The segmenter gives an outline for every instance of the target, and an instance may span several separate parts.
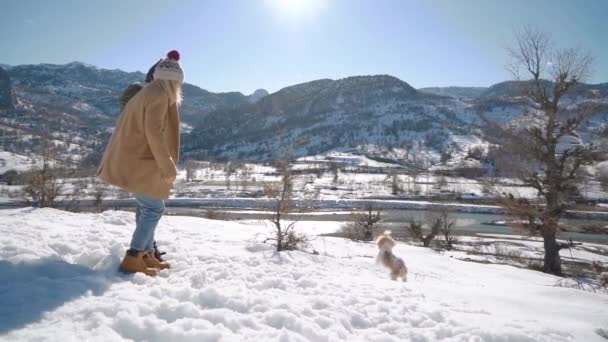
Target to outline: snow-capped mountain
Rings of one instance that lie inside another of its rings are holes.
[[[210,155],[221,158],[266,159],[282,156],[300,156],[321,153],[334,148],[361,147],[369,151],[380,148],[407,151],[415,142],[437,150],[445,149],[450,142],[449,136],[453,134],[475,134],[469,128],[471,122],[475,120],[474,113],[464,108],[462,103],[452,98],[439,96],[418,91],[405,82],[388,75],[350,77],[338,80],[323,79],[288,87],[265,97],[255,104],[243,106],[233,110],[216,111],[207,116],[205,124],[195,129],[185,140],[185,153],[200,156]]]
[[[27,153],[35,150],[44,136],[63,146],[66,155],[70,154],[80,156],[101,148],[108,137],[110,129],[114,124],[119,112],[118,98],[120,94],[130,83],[144,81],[145,75],[140,72],[126,72],[119,70],[107,70],[77,62],[63,65],[44,64],[34,65],[6,66],[0,70],[0,126],[1,146],[14,152]],[[206,114],[220,109],[237,107],[249,103],[254,95],[246,96],[239,92],[221,93],[214,93],[186,83],[183,88],[184,100],[181,110],[182,119],[186,125],[190,126],[200,123]],[[260,97],[259,93],[254,96]]]
[[[117,100],[120,93],[127,85],[133,82],[141,82],[145,77],[143,73],[137,72],[126,72],[119,70],[107,70],[77,62],[64,65],[56,65],[48,64],[15,66],[8,69],[8,73],[13,81],[13,89],[17,97],[39,106],[64,104],[68,111],[76,113],[95,113],[107,116],[113,119],[117,116],[119,111]],[[221,93],[213,93],[190,84],[185,84],[183,89],[185,99],[182,114],[187,121],[192,116],[197,116],[217,109],[248,103],[248,97],[239,92]]]
[[[489,88],[483,87],[463,87],[452,86],[448,87],[432,87],[420,88],[417,90],[424,92],[438,95],[464,99],[472,99],[480,97]]]
[[[405,82],[389,75],[350,77],[338,80],[322,79],[287,87],[271,94],[261,88],[248,96],[238,92],[214,93],[190,84],[183,85],[184,101],[180,112],[184,123],[183,150],[185,158],[200,157],[231,159],[267,160],[277,157],[297,157],[320,154],[334,150],[351,150],[373,157],[404,161],[423,156],[427,159],[438,160],[442,154],[461,154],[474,146],[487,142],[482,133],[480,117],[508,124],[526,126],[530,104],[525,97],[525,83],[508,81],[485,88],[457,87],[415,89]],[[34,151],[43,139],[50,139],[62,148],[65,155],[80,158],[102,149],[119,112],[118,99],[120,92],[130,83],[144,80],[144,73],[102,69],[81,63],[75,62],[64,65],[41,64],[37,65],[5,66],[0,71],[0,147],[5,150],[25,154]],[[594,85],[582,84],[567,98],[573,103],[584,101],[594,102],[600,114],[586,123],[585,129],[590,130],[608,122],[608,83]],[[583,133],[581,139],[590,139]]]
[[[440,88],[417,90],[405,82],[388,75],[350,77],[338,80],[323,79],[288,87],[265,97],[255,105],[246,105],[236,109],[216,111],[207,116],[204,123],[185,138],[185,154],[195,157],[213,157],[223,159],[270,159],[278,157],[296,157],[318,154],[337,149],[353,149],[368,156],[406,161],[424,155],[425,159],[438,160],[442,154],[461,154],[476,144],[485,144],[481,117],[506,124],[527,126],[531,104],[524,96],[526,87],[524,82],[503,82],[488,88]],[[586,129],[608,120],[606,84],[593,85],[581,84],[567,100],[574,102],[594,101],[601,105],[595,110],[601,114],[588,121]]]

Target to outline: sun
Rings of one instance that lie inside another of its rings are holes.
[[[277,11],[279,15],[292,19],[315,15],[324,9],[326,4],[327,0],[266,0],[265,2]]]
[[[297,12],[295,13],[302,12],[310,9],[307,7],[310,6],[313,1],[309,0],[276,0],[279,10],[285,12]]]

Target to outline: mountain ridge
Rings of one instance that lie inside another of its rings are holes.
[[[352,148],[384,158],[410,158],[413,146],[436,159],[449,151],[468,148],[461,141],[483,141],[479,124],[480,114],[505,123],[512,122],[528,110],[527,104],[520,99],[521,92],[513,81],[500,82],[490,87],[436,87],[416,89],[406,82],[392,75],[365,75],[334,79],[320,79],[288,86],[270,94],[262,89],[248,95],[238,92],[215,93],[186,82],[183,87],[184,101],[180,110],[183,122],[184,156],[226,159],[271,159],[283,154],[298,156],[325,152],[337,148]],[[0,123],[5,148],[18,152],[29,151],[47,135],[64,144],[66,154],[87,154],[101,150],[118,115],[118,95],[129,83],[143,80],[144,73],[105,69],[78,62],[65,64],[41,64],[9,66],[7,72],[10,77],[15,107],[3,113]],[[580,84],[574,97],[608,99],[608,83],[595,84]],[[26,141],[22,136],[33,136]]]

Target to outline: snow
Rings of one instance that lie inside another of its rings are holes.
[[[399,166],[396,164],[380,162],[373,160],[366,156],[353,153],[352,149],[345,149],[345,151],[340,151],[340,149],[333,149],[335,150],[319,155],[302,157],[297,159],[297,161],[310,163],[311,162],[322,162],[326,163],[331,162],[335,162],[341,165],[352,166],[363,166],[373,168],[391,168]]]
[[[5,151],[0,151],[0,175],[10,170],[14,170],[18,172],[26,171],[40,164],[33,159],[26,156],[21,155]]]
[[[132,233],[134,218],[131,212],[109,211],[99,214],[74,214],[51,209],[14,209],[0,211],[0,341],[61,340],[121,341],[126,340],[171,341],[603,341],[596,331],[608,327],[608,308],[606,295],[555,286],[558,277],[513,267],[465,262],[421,248],[399,243],[394,251],[406,260],[410,273],[408,283],[390,281],[386,272],[373,264],[376,249],[370,244],[356,243],[336,238],[317,238],[313,242],[320,255],[295,252],[274,253],[271,247],[255,241],[255,235],[268,233],[268,228],[260,222],[237,223],[176,216],[162,218],[156,236],[173,267],[154,277],[119,274],[117,267]]]
[[[495,234],[483,233],[478,233],[473,237],[461,236],[457,237],[460,242],[483,242],[485,243],[492,242],[492,244],[482,248],[482,252],[487,252],[495,254],[495,246],[497,245],[503,250],[505,255],[513,255],[520,257],[534,258],[540,260],[543,256],[543,241],[541,237],[535,237],[531,236]],[[608,258],[604,256],[608,254],[608,247],[604,244],[600,244],[585,242],[581,247],[569,249],[562,252],[562,259],[583,262],[588,262],[592,261],[607,262]],[[465,256],[470,259],[470,254],[462,255],[456,255],[459,253],[451,253],[456,257]],[[558,241],[561,243],[569,243],[563,239]],[[474,247],[463,248],[469,250],[474,250]],[[487,255],[483,259],[488,260]]]

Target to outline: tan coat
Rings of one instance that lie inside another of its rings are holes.
[[[138,92],[125,106],[121,113],[111,138],[107,146],[97,173],[99,178],[111,184],[130,192],[139,193],[153,198],[164,199],[168,198],[171,188],[161,177],[166,176],[175,176],[180,147],[179,116],[176,104],[169,104],[169,97],[158,83],[153,82]]]

